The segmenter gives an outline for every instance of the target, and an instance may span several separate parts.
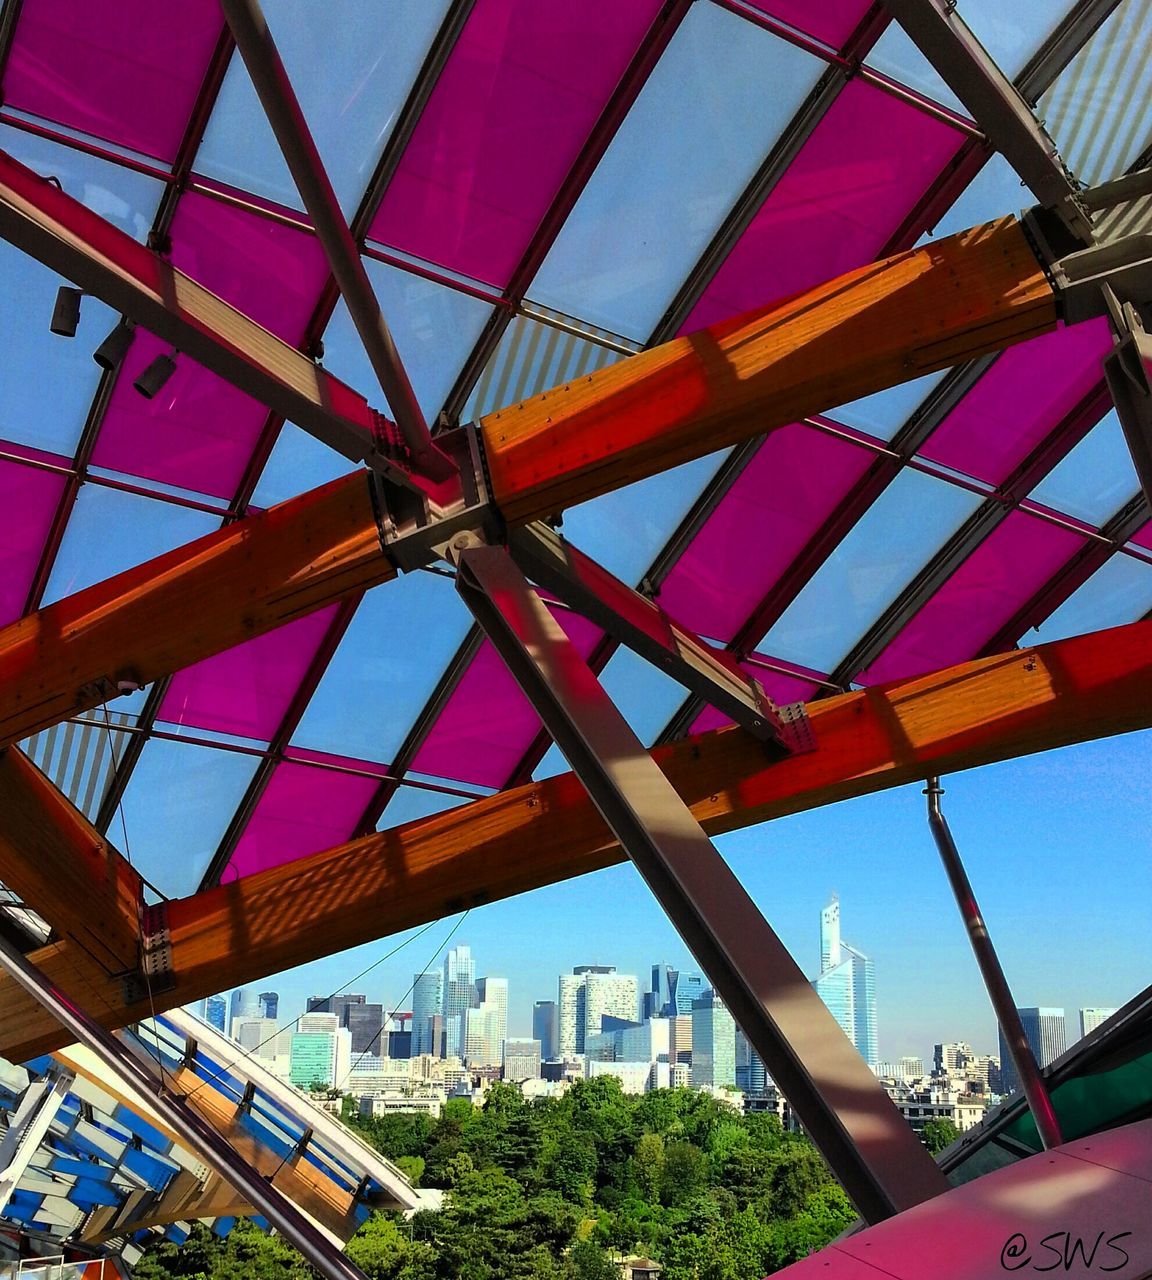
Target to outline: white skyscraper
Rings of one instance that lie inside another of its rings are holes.
[[[496,1011],[495,1034],[491,1062],[498,1063],[502,1060],[503,1044],[507,1037],[508,996],[508,979],[500,977],[482,977],[476,981],[476,993],[481,1007],[489,1006]]]
[[[558,1054],[560,1058],[571,1059],[584,1053],[586,1036],[600,1034],[602,1017],[608,1016],[632,1022],[637,1020],[639,985],[636,975],[619,975],[613,966],[584,966],[576,966],[571,975],[560,975],[558,995]]]
[[[818,994],[869,1066],[875,1069],[878,1063],[877,1028],[873,964],[870,958],[843,941],[840,934],[840,911],[836,895],[822,911],[820,932],[821,972],[813,984]]]
[[[1079,1012],[1080,1032],[1081,1038],[1087,1035],[1118,1011],[1114,1008],[1106,1008],[1094,1007],[1092,1008],[1081,1008]]]
[[[445,1057],[462,1056],[463,1015],[465,1010],[477,1004],[474,982],[474,965],[469,946],[461,944],[451,949],[445,957],[443,969],[442,1003],[441,1010],[444,1021]]]
[[[583,1026],[579,1015],[584,986],[583,978],[574,974],[564,974],[559,977],[557,1009],[557,1057],[562,1060],[572,1060],[583,1047]]]

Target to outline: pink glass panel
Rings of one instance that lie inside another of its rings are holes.
[[[231,499],[268,415],[267,408],[186,357],[177,358],[177,373],[151,402],[136,393],[131,382],[155,356],[171,350],[151,335],[139,330],[118,380],[92,457],[95,465],[214,496]],[[319,243],[310,235],[195,193],[182,197],[172,228],[174,264],[293,346],[300,341],[328,273]]]
[[[750,664],[741,664],[743,670],[759,681],[770,698],[779,705],[808,701],[820,687],[815,681],[767,670]],[[733,723],[713,706],[706,706],[691,725],[689,732],[694,734],[729,725]]]
[[[4,76],[4,103],[111,141],[123,147],[168,161],[174,158],[224,23],[216,0],[181,0],[177,3],[157,3],[153,0],[124,0],[78,3],[74,0],[26,0],[21,9],[14,42]]]
[[[1001,483],[1079,402],[1102,382],[1101,358],[1110,350],[1111,341],[1106,321],[1097,320],[1059,330],[1006,350],[927,441],[921,455],[995,485]]]
[[[661,5],[652,0],[479,0],[423,113],[371,228],[371,238],[503,288]]]
[[[159,720],[266,741],[275,735],[307,669],[320,646],[338,608],[331,606],[199,663],[176,674],[160,709]]]
[[[684,552],[661,587],[659,603],[670,615],[697,634],[728,642],[876,457],[871,451],[799,423],[772,432]]]
[[[6,516],[0,526],[0,626],[20,618],[54,516],[63,492],[65,477],[59,474],[3,461],[0,465],[0,506]]]
[[[870,7],[870,0],[748,0],[751,6],[798,29],[816,37],[839,49],[851,34]]]
[[[506,784],[542,726],[540,720],[491,645],[485,642],[464,674],[412,763],[412,771],[498,789]],[[566,611],[557,611],[556,617],[581,654],[587,657],[603,634],[583,617]]]
[[[349,840],[380,783],[375,778],[355,776],[290,761],[278,764],[245,829],[223,879],[228,880],[277,866],[339,844]]]
[[[859,79],[846,85],[734,247],[683,327],[686,333],[803,291],[875,259],[916,201],[953,156],[963,140],[957,131]]]
[[[1009,619],[1085,545],[1085,539],[1069,530],[1017,511],[1013,513],[987,538],[906,626],[873,665],[856,678],[858,683],[872,684],[910,677],[974,658]]]

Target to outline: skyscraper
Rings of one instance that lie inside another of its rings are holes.
[[[204,1005],[203,1016],[205,1021],[223,1034],[226,1032],[227,1012],[227,1001],[223,995],[214,995],[206,998]]]
[[[584,992],[584,979],[576,974],[563,974],[559,976],[557,1008],[557,1059],[572,1060],[583,1047],[583,1037],[582,999]]]
[[[1025,1035],[1039,1067],[1043,1068],[1049,1065],[1066,1050],[1066,1027],[1065,1010],[1061,1008],[1037,1007],[1017,1008]],[[1019,1091],[1020,1083],[1002,1031],[1000,1031],[1001,1091],[1006,1094]]]
[[[638,997],[638,981],[635,976],[618,974],[613,966],[583,965],[574,967],[572,975],[560,975],[558,1006],[558,1057],[569,1059],[584,1053],[586,1036],[600,1034],[603,1017],[608,1016],[631,1022],[636,1020]]]
[[[708,992],[694,1002],[692,1016],[692,1046],[691,1081],[692,1087],[736,1085],[736,1026],[731,1014],[715,992]]]
[[[1080,1008],[1079,1013],[1080,1035],[1082,1039],[1118,1011],[1114,1008],[1091,1007],[1093,1008]]]
[[[673,1017],[679,1014],[690,1016],[693,1003],[706,989],[705,981],[700,973],[690,973],[679,971],[666,963],[652,965],[650,990],[644,993],[641,1013],[643,1018]]]
[[[439,1056],[442,1047],[433,1041],[431,1019],[440,1015],[443,974],[438,970],[424,972],[414,975],[413,991],[412,1056],[431,1054]]]
[[[443,979],[441,1010],[444,1020],[445,1057],[463,1056],[462,1025],[464,1011],[476,1003],[474,983],[474,965],[469,945],[461,944],[451,949],[444,958]]]
[[[494,1032],[494,1039],[491,1047],[492,1061],[498,1064],[502,1059],[503,1045],[507,1037],[508,1005],[508,979],[501,977],[482,977],[476,980],[475,988],[478,1005],[481,1009],[491,1008],[495,1013]]]
[[[818,994],[869,1066],[875,1068],[878,1062],[878,1052],[873,963],[871,959],[842,940],[840,933],[840,910],[838,898],[834,896],[821,913],[820,935],[821,973],[813,984]]]
[[[558,1055],[558,1007],[556,1001],[538,1001],[534,1004],[532,1030],[533,1038],[540,1042],[542,1060],[547,1061],[554,1060]]]
[[[264,992],[259,994],[257,998],[261,1017],[268,1019],[276,1019],[278,1015],[278,1006],[279,996],[277,992]]]
[[[234,1029],[241,1019],[259,1018],[260,1014],[258,999],[255,992],[248,988],[239,988],[232,992],[230,1003],[229,1035],[234,1035]]]
[[[735,1028],[735,1084],[746,1093],[758,1096],[765,1094],[768,1080],[765,1064],[740,1027]]]
[[[378,1055],[382,1054],[383,1006],[378,1003],[358,1002],[360,1003],[345,1005],[342,1012],[342,1024],[351,1034],[351,1049],[354,1054],[371,1053]]]
[[[506,1081],[517,1082],[529,1079],[536,1079],[540,1077],[541,1047],[539,1040],[510,1039],[505,1041],[503,1056],[503,1077]]]

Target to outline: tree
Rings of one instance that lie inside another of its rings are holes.
[[[649,1201],[657,1201],[660,1197],[665,1161],[665,1147],[664,1140],[658,1133],[645,1133],[639,1138],[633,1158],[633,1168],[637,1183]]]
[[[619,1280],[620,1271],[606,1256],[600,1247],[591,1240],[577,1242],[572,1246],[567,1259],[569,1272],[574,1280]]]
[[[674,1205],[689,1198],[707,1183],[707,1161],[702,1151],[691,1142],[677,1141],[666,1145],[661,1188],[661,1199],[665,1205]]]
[[[945,1149],[960,1136],[960,1132],[954,1123],[949,1119],[940,1117],[933,1117],[926,1122],[922,1135],[922,1139],[929,1152],[934,1155]]]

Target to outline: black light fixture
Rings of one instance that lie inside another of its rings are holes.
[[[52,333],[70,338],[75,336],[79,322],[82,291],[69,286],[61,286],[58,290],[54,306],[50,327]]]
[[[172,355],[159,354],[139,375],[133,384],[138,393],[151,400],[164,386],[175,372],[176,365],[173,351]]]
[[[94,361],[103,369],[110,372],[116,370],[122,362],[133,339],[135,329],[127,320],[121,320],[100,345],[93,354]]]

